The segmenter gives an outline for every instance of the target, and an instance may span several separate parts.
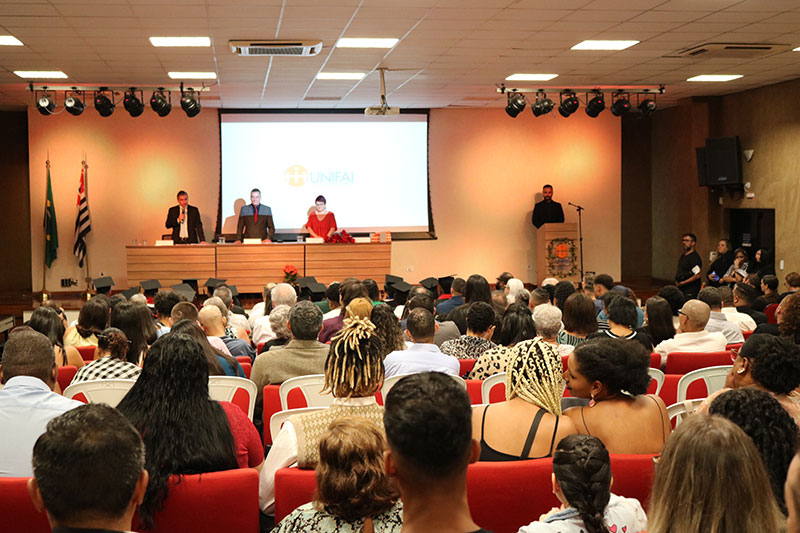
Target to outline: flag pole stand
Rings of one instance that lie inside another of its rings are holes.
[[[47,267],[46,263],[47,259],[47,254],[46,251],[43,258],[42,271],[42,303],[43,303],[49,300],[50,296],[46,289],[46,277]],[[49,170],[50,166],[49,155],[49,149],[47,152],[46,168]]]
[[[92,282],[92,278],[90,274],[89,259],[89,253],[88,246],[86,246],[84,261],[85,261],[85,276],[86,288],[82,295],[87,302],[95,293]],[[86,155],[84,152],[84,158],[81,163],[84,170],[84,190],[88,189],[88,166],[86,162]]]

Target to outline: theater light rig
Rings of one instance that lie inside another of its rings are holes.
[[[656,97],[665,93],[665,85],[610,88],[606,87],[556,87],[534,88],[508,88],[503,84],[499,84],[495,90],[499,93],[507,95],[506,113],[513,118],[518,117],[529,103],[533,116],[538,117],[548,114],[556,107],[562,117],[567,118],[574,114],[583,105],[588,117],[597,118],[604,110],[609,109],[612,114],[618,117],[631,112],[636,113],[643,117],[651,117],[657,108]],[[559,93],[558,105],[547,96],[547,92]],[[636,106],[632,106],[631,95],[636,96]],[[605,104],[608,99],[611,103],[610,108]],[[526,96],[526,93],[535,93],[535,96]],[[578,94],[584,95],[583,102]]]

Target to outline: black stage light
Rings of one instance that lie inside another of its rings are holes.
[[[515,118],[524,110],[527,101],[524,95],[520,93],[509,93],[508,98],[508,102],[506,108],[506,112],[510,117]]]
[[[171,112],[171,93],[168,91],[165,92],[163,88],[160,88],[154,92],[150,100],[150,107],[161,117],[165,117]]]
[[[638,107],[643,117],[648,117],[652,115],[655,111],[657,107],[655,100],[650,98],[646,98],[642,100]]]
[[[85,104],[82,98],[78,98],[76,95],[82,95],[82,93],[77,91],[70,94],[70,96],[66,97],[64,104],[66,111],[70,114],[74,116],[78,116],[82,114],[85,108]]]
[[[604,97],[603,93],[599,92],[595,92],[593,98],[589,99],[587,93],[587,99],[588,99],[585,110],[586,114],[592,118],[596,118],[605,108],[605,104]]]
[[[115,107],[115,103],[104,94],[105,88],[100,88],[100,92],[96,92],[94,98],[94,104],[95,108],[102,117],[109,117],[114,111]],[[113,99],[113,91],[111,94]]]
[[[550,113],[554,107],[554,103],[551,99],[547,97],[545,93],[537,93],[536,101],[531,105],[531,109],[533,114],[537,117]]]
[[[631,105],[628,93],[618,93],[612,97],[613,101],[610,110],[613,115],[618,117],[623,115],[629,112],[631,108]]]
[[[580,103],[575,93],[570,91],[565,91],[561,93],[561,102],[558,110],[562,117],[567,118],[576,111],[579,107]]]
[[[124,93],[124,98],[123,103],[125,110],[129,113],[131,117],[138,117],[143,113],[145,106],[141,98],[137,96],[135,88],[131,88]]]
[[[55,102],[53,97],[48,93],[46,92],[39,97],[36,103],[36,107],[39,112],[44,115],[49,115],[53,113],[55,108]]]
[[[201,105],[199,99],[199,95],[191,88],[182,93],[181,103],[181,107],[188,117],[192,118],[199,114],[201,110]]]

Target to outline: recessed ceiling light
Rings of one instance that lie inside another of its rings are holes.
[[[22,78],[35,79],[63,79],[68,77],[64,72],[60,71],[14,71],[14,74]]]
[[[508,81],[548,81],[556,78],[559,74],[550,74],[528,73],[516,73],[504,78]]]
[[[326,72],[322,73],[318,73],[315,79],[326,80],[361,80],[365,75],[365,73],[345,73]]]
[[[396,38],[340,38],[335,47],[354,48],[392,48],[400,40]]]
[[[209,37],[149,37],[151,44],[155,47],[209,47],[211,42]]]
[[[685,81],[694,82],[725,82],[744,77],[741,75],[728,75],[722,74],[714,75],[710,75],[700,75],[689,78]]]
[[[23,43],[13,36],[9,35],[0,35],[0,46],[23,46]]]
[[[181,80],[186,79],[216,79],[217,77],[215,72],[168,72],[169,77],[172,79],[177,79]]]
[[[639,43],[641,41],[635,40],[585,40],[573,46],[570,50],[611,50],[613,51],[626,49]]]

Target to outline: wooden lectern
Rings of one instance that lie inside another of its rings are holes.
[[[548,223],[540,227],[537,231],[536,241],[537,261],[537,281],[539,285],[546,278],[552,277],[560,281],[565,280],[577,283],[581,281],[580,262],[580,248],[578,226],[574,223]]]

